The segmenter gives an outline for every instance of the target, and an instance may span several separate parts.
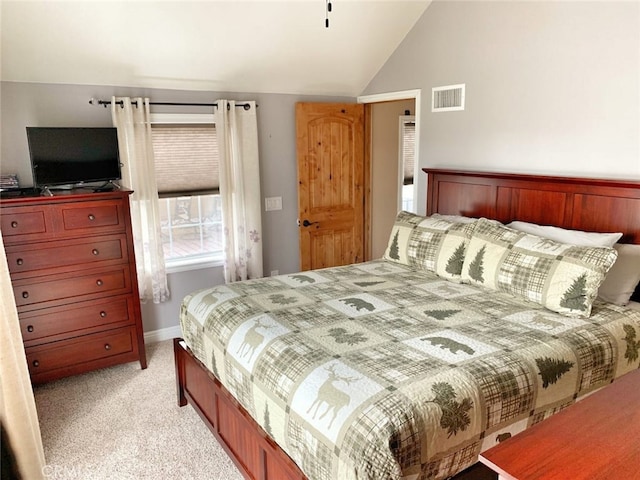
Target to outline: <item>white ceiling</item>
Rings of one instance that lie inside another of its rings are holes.
[[[288,93],[356,96],[361,93],[406,35],[432,0],[332,0],[333,10],[329,13],[330,27],[325,29],[325,0],[255,1],[90,1],[9,1],[1,0],[1,78],[5,81],[124,86],[238,92]]]

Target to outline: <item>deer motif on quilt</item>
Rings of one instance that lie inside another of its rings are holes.
[[[271,325],[267,323],[262,319],[258,318],[252,327],[246,331],[243,341],[238,350],[239,355],[244,358],[249,353],[249,361],[251,360],[258,346],[260,346],[264,340],[265,336],[257,330],[261,328],[265,330],[275,327],[277,325]]]
[[[332,415],[328,427],[330,429],[339,411],[350,403],[350,396],[343,391],[336,388],[335,383],[341,381],[348,385],[352,382],[359,379],[357,377],[343,376],[339,375],[335,370],[335,365],[324,368],[329,372],[329,376],[320,387],[316,398],[307,411],[308,414],[313,410],[313,420],[317,416],[321,407],[326,403],[326,408],[323,413],[318,417],[321,421],[330,411]]]

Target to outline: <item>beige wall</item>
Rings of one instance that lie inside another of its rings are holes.
[[[419,163],[421,167],[443,167],[510,172],[544,173],[558,175],[640,179],[640,1],[434,1],[362,94],[367,95],[421,88],[420,144]],[[466,110],[461,112],[431,113],[431,88],[466,82]],[[425,198],[426,181],[421,178],[419,197]]]
[[[372,104],[371,157],[371,184],[372,188],[371,243],[372,258],[380,258],[384,254],[392,226],[398,210],[399,170],[399,118],[407,110],[411,111],[411,115],[415,115],[415,101],[413,99]]]
[[[263,197],[282,196],[283,209],[262,213],[264,272],[278,270],[282,273],[299,272],[297,209],[297,173],[295,123],[295,102],[354,102],[355,98],[273,94],[167,90],[124,87],[24,83],[18,82],[0,82],[0,122],[1,126],[0,173],[17,173],[22,186],[32,186],[30,163],[25,126],[112,126],[110,109],[88,105],[89,98],[108,99],[112,96],[147,96],[155,102],[184,102],[207,103],[219,98],[239,100],[256,100],[258,104],[258,128],[260,159],[261,193]],[[223,282],[222,266],[208,269],[169,274],[170,301],[158,305],[148,304],[143,306],[144,332],[177,326],[181,299],[188,292]],[[197,109],[153,106],[152,113],[166,113],[171,112],[188,113],[202,111]]]

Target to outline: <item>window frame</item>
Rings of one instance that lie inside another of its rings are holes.
[[[169,260],[165,259],[165,268],[167,273],[176,273],[193,270],[224,266],[224,253],[218,255],[209,255],[188,259],[177,259]],[[152,128],[154,124],[215,124],[215,117],[213,113],[152,113],[150,117],[150,121]]]

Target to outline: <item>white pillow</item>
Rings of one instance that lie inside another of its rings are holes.
[[[519,221],[514,221],[507,225],[510,228],[530,234],[535,235],[562,243],[580,246],[593,247],[613,247],[616,242],[622,237],[623,233],[607,233],[587,232],[575,230],[570,230],[552,226],[543,226],[531,223]]]
[[[618,258],[608,273],[598,291],[598,296],[604,300],[619,305],[627,305],[637,286],[640,281],[640,245],[628,244],[617,244],[613,246],[618,252]]]

